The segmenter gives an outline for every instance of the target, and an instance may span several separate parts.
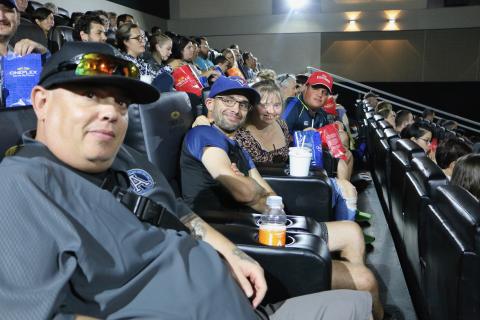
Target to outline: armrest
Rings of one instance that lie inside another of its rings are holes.
[[[251,227],[255,228],[258,227],[261,214],[244,212],[244,213],[226,211],[206,210],[201,213],[200,217],[210,224],[219,224]],[[294,232],[303,232],[310,233],[314,235],[321,235],[321,228],[319,222],[310,217],[291,215],[287,215],[287,230]]]
[[[286,212],[294,214],[313,218],[319,221],[330,221],[333,219],[332,198],[332,187],[329,179],[326,175],[323,169],[311,171],[309,177],[295,177],[288,175],[287,170],[284,166],[272,166],[270,167],[259,167],[257,168],[263,177],[277,194],[282,196]]]
[[[285,175],[283,176],[265,176],[263,177],[272,188],[278,195],[282,196],[286,212],[313,218],[318,221],[329,221],[333,220],[332,198],[332,187],[329,178],[323,175],[315,175],[307,177],[294,177]]]
[[[298,232],[287,232],[287,242],[292,242],[284,247],[271,247],[262,245],[257,242],[258,229],[244,226],[222,225],[211,225],[223,234],[254,259],[264,268],[268,289],[264,302],[273,303],[293,297],[331,289],[331,259],[326,242],[311,234]]]

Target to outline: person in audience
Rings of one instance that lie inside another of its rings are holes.
[[[317,71],[310,75],[306,83],[306,88],[302,94],[287,100],[285,109],[282,114],[281,118],[287,123],[290,134],[294,135],[294,131],[309,130],[314,130],[324,126],[330,123],[327,112],[323,108],[332,92],[333,82],[331,75],[323,71]],[[337,168],[337,178],[344,180],[350,180],[353,170],[353,156],[347,147],[346,154],[347,160],[340,159]],[[343,131],[338,133],[345,136],[347,132]],[[344,137],[343,142],[346,143],[348,137]],[[343,124],[336,127],[343,129]]]
[[[117,14],[114,12],[108,12],[109,26],[110,26],[109,31],[116,32],[117,26]]]
[[[134,24],[135,22],[134,18],[132,15],[128,14],[122,14],[117,17],[117,29],[121,27],[123,24],[130,23]]]
[[[197,67],[193,64],[193,60],[195,51],[195,47],[192,41],[188,38],[184,36],[178,36],[173,39],[172,52],[170,58],[167,62],[168,64],[173,70],[184,65],[189,65],[193,71],[198,77],[203,76],[207,78],[214,73],[218,73],[218,71],[212,69],[202,72],[196,68]]]
[[[445,128],[445,129],[454,131],[455,130],[458,128],[458,123],[456,121],[452,120],[444,120],[441,125]]]
[[[426,124],[426,123],[421,121],[417,121],[406,127],[402,130],[400,134],[401,138],[406,139],[410,139],[423,149],[428,155],[430,151],[430,146],[432,138],[432,132],[431,127]]]
[[[427,108],[422,113],[422,119],[432,122],[434,121],[435,116],[435,112],[431,109]]]
[[[236,57],[232,49],[228,48],[223,50],[222,49],[222,54],[229,62],[229,69],[232,68],[238,68],[238,64],[236,60]]]
[[[72,12],[70,19],[70,25],[73,29],[75,26],[75,25],[80,18],[85,14],[81,12]]]
[[[251,52],[247,52],[242,53],[242,58],[244,62],[243,68],[244,70],[246,80],[250,81],[254,80],[256,76],[256,72],[254,71],[256,68],[256,64],[255,59]]]
[[[272,69],[262,69],[257,73],[256,82],[268,80],[269,81],[273,81],[275,82],[277,78],[277,76],[276,72]]]
[[[315,319],[368,319],[372,300],[366,292],[336,291],[314,294],[287,300],[282,304],[255,309],[265,295],[266,285],[261,267],[232,243],[204,222],[177,198],[159,170],[152,166],[144,156],[122,144],[128,125],[128,107],[130,103],[148,103],[158,99],[158,93],[153,87],[138,80],[135,64],[117,57],[113,47],[101,43],[69,42],[49,59],[42,72],[39,83],[32,91],[33,107],[37,117],[37,129],[23,134],[23,146],[1,162],[0,169],[3,205],[0,210],[2,246],[2,259],[10,263],[0,263],[0,279],[3,291],[16,293],[0,295],[3,318],[22,319],[74,318],[77,314],[95,318],[206,319],[265,319],[270,315],[279,319]],[[180,219],[189,228],[191,233],[158,227],[140,221],[132,212],[133,208],[119,201],[115,189],[120,188],[132,197],[142,196]],[[144,184],[141,189],[129,188],[139,170],[154,182]],[[102,60],[87,61],[86,54],[102,55]],[[111,68],[98,68],[97,63],[106,63]],[[19,214],[11,214],[11,207]]]
[[[397,133],[401,133],[403,129],[414,122],[414,120],[413,116],[411,112],[406,110],[400,110],[396,113],[395,124],[395,129]]]
[[[95,15],[84,15],[80,17],[75,25],[73,32],[73,36],[74,40],[78,41],[91,42],[106,42],[106,31],[102,20],[99,16]]]
[[[122,53],[124,58],[136,64],[140,70],[143,82],[151,83],[163,71],[152,67],[151,65],[141,58],[141,56],[145,51],[146,37],[143,30],[138,25],[131,23],[125,23],[118,28],[116,34],[116,41],[118,47]]]
[[[378,99],[379,96],[373,92],[371,90],[364,95],[364,99],[366,100],[370,107],[374,108],[375,112],[377,111],[377,106],[379,102]]]
[[[287,100],[287,98],[296,96],[297,91],[296,84],[296,79],[293,75],[286,73],[287,74],[282,74],[277,77],[277,83],[280,88],[282,98],[283,102]]]
[[[302,94],[306,88],[306,83],[309,77],[308,75],[304,74],[298,74],[294,77],[296,77],[296,84],[297,82],[296,89],[296,96]]]
[[[387,106],[386,107],[379,109],[378,114],[384,117],[384,120],[389,123],[392,127],[393,129],[397,128],[395,126],[396,114],[392,109]],[[381,104],[385,102],[380,103]],[[390,106],[391,108],[391,103]]]
[[[214,60],[214,65],[220,69],[222,74],[225,74],[227,70],[228,68],[229,70],[229,61],[222,55],[218,55]]]
[[[208,109],[208,118],[213,121],[213,125],[200,125],[193,128],[186,134],[181,153],[181,176],[183,197],[188,205],[200,214],[203,209],[221,209],[226,202],[249,208],[263,213],[267,196],[276,194],[255,167],[249,154],[236,143],[232,138],[245,121],[249,110],[254,106],[262,103],[260,96],[256,90],[248,87],[246,81],[239,77],[220,77],[213,85],[205,104]],[[322,236],[331,251],[339,251],[343,261],[334,261],[332,271],[332,288],[347,288],[371,291],[373,298],[374,315],[376,319],[383,319],[383,309],[379,299],[376,279],[363,262],[365,246],[362,233],[358,225],[350,221],[322,223]],[[265,112],[262,117],[264,126],[268,122],[272,131],[280,133],[274,140],[280,146],[285,143],[282,125],[277,123],[273,116]],[[276,103],[277,107],[281,109],[281,95],[277,95],[280,104]],[[272,149],[272,142],[269,138],[267,148]]]
[[[48,49],[42,45],[29,39],[23,39],[16,42],[13,48],[8,44],[16,32],[20,21],[16,7],[16,4],[14,0],[1,0],[0,3],[0,56],[5,56],[10,53],[23,56],[32,53],[32,52],[44,54],[48,52]]]
[[[150,38],[149,42],[151,57],[147,62],[151,64],[155,68],[162,69],[166,72],[171,74],[173,70],[170,66],[166,65],[166,62],[169,58],[172,53],[172,39],[166,35],[161,33],[154,33]]]
[[[16,7],[18,11],[18,12],[23,13],[25,12],[28,6],[29,2],[29,0],[16,0]]]
[[[303,130],[307,128],[318,128],[328,124],[326,112],[322,108],[325,104],[331,92],[333,84],[333,79],[328,73],[321,71],[312,73],[306,83],[306,88],[303,94],[298,97],[286,101],[286,107],[282,115],[282,119],[285,120],[292,135],[294,131]]]
[[[214,66],[213,62],[209,59],[209,55],[210,49],[208,41],[206,37],[201,36],[201,37],[196,38],[196,40],[199,45],[199,52],[197,57],[194,61],[195,64],[200,71],[206,71],[212,69]]]
[[[453,170],[451,179],[450,183],[462,187],[468,191],[478,199],[480,200],[480,153],[471,153],[461,157],[457,159],[456,164]]]
[[[57,5],[51,2],[47,2],[45,3],[44,3],[43,7],[47,8],[49,10],[55,15],[59,14],[58,13],[58,9]]]
[[[441,168],[449,180],[451,178],[453,170],[455,166],[457,159],[467,154],[472,153],[472,148],[468,144],[456,137],[452,137],[452,138],[444,140],[440,143],[436,149],[435,153],[435,157],[437,165]]]
[[[101,10],[95,10],[94,13],[95,14],[102,20],[104,26],[106,31],[110,29],[110,22],[107,11]]]
[[[54,26],[54,19],[53,12],[47,8],[41,7],[37,9],[33,13],[32,17],[32,21],[40,27],[44,33],[45,37],[48,38],[48,33],[50,29]]]

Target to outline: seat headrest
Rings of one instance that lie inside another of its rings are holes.
[[[133,148],[137,151],[147,155],[149,160],[160,169],[167,179],[171,179],[176,176],[179,163],[179,158],[183,137],[190,127],[193,121],[193,116],[189,98],[185,92],[169,92],[162,94],[158,100],[152,103],[144,105],[133,105],[129,107],[129,124],[125,140],[125,144]]]
[[[439,186],[434,199],[434,204],[443,214],[448,221],[458,230],[463,233],[468,233],[470,239],[480,232],[480,202],[474,196],[464,189],[458,186],[453,185]]]
[[[2,160],[4,156],[6,151],[11,147],[17,145],[21,143],[21,137],[24,132],[36,128],[36,116],[32,108],[23,109],[9,110],[0,112],[0,128],[2,128],[2,133],[0,136],[0,160]]]
[[[380,115],[376,114],[373,116],[374,120],[378,122],[379,121],[384,120],[384,117]]]
[[[375,132],[378,139],[384,139],[385,137],[385,135],[382,129],[376,129]]]
[[[397,140],[396,145],[397,150],[400,150],[405,152],[408,156],[409,160],[412,160],[413,158],[420,157],[425,157],[426,155],[424,150],[414,142],[408,139],[401,139]]]
[[[374,114],[373,112],[366,112],[365,115],[366,119],[370,119],[373,118]]]
[[[378,121],[378,123],[379,127],[383,128],[381,129],[392,128],[391,124],[384,120],[382,120]]]
[[[419,177],[421,178],[427,192],[430,197],[434,196],[439,186],[446,185],[448,181],[445,175],[439,166],[428,157],[420,157],[412,159],[412,165],[413,169],[417,172]]]
[[[398,137],[398,134],[393,128],[389,127],[390,128],[385,128],[384,130],[385,136],[388,140],[389,139],[393,137]]]

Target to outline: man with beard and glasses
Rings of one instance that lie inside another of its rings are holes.
[[[200,214],[206,210],[227,208],[238,209],[253,209],[259,212],[264,212],[266,208],[266,198],[276,193],[261,176],[248,153],[239,146],[237,142],[231,139],[237,129],[245,122],[248,111],[261,100],[259,93],[248,86],[245,80],[239,77],[220,77],[214,84],[205,103],[211,125],[199,125],[193,128],[186,134],[181,153],[181,179],[183,198],[194,211]],[[332,289],[353,289],[369,291],[372,295],[375,319],[383,319],[383,309],[379,299],[377,282],[373,274],[364,264],[365,246],[361,230],[356,223],[349,221],[320,223],[322,231],[320,237],[324,239],[331,251],[340,251],[340,256],[344,259],[334,261],[332,267]]]

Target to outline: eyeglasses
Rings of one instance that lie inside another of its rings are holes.
[[[227,97],[222,96],[218,96],[214,98],[217,99],[218,99],[224,103],[227,107],[232,108],[237,104],[242,111],[250,111],[252,107],[252,105],[247,101],[240,101]]]
[[[418,138],[418,140],[423,140],[425,143],[430,144],[431,142],[431,140],[423,138]]]
[[[49,74],[44,77],[45,78],[54,73],[62,71],[75,69],[75,75],[82,76],[109,75],[118,75],[130,78],[140,79],[140,72],[137,66],[132,62],[112,56],[98,53],[88,53],[86,54],[82,54],[75,57],[68,61],[62,63],[54,70]]]
[[[139,35],[135,37],[131,37],[128,39],[134,39],[140,42],[146,42],[146,36],[144,35]]]

